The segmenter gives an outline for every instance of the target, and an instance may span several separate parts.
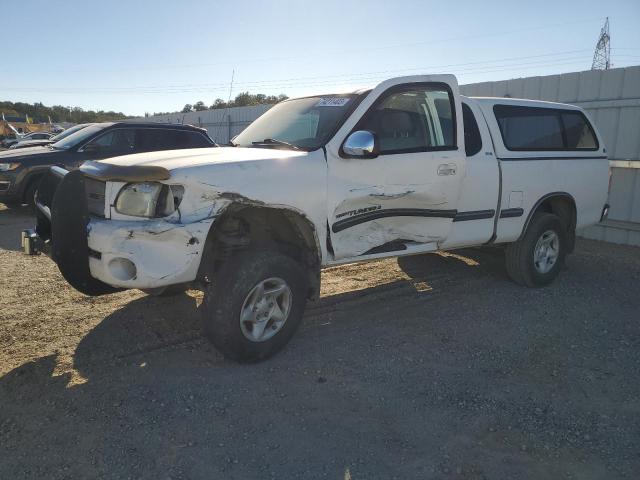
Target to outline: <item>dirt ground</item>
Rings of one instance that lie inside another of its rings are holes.
[[[333,268],[323,273],[322,299],[309,305],[303,325],[288,347],[271,361],[245,367],[224,360],[199,334],[199,292],[163,299],[153,298],[135,290],[92,299],[67,287],[52,261],[43,256],[27,257],[18,252],[19,231],[32,223],[24,209],[0,209],[0,478],[291,479],[416,479],[433,478],[478,479],[603,479],[640,478],[640,249],[581,240],[557,283],[537,291],[519,287],[507,281],[501,249],[475,249]]]

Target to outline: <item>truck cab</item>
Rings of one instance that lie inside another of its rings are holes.
[[[274,354],[287,343],[301,321],[307,299],[318,298],[321,268],[340,264],[472,246],[504,245],[508,277],[522,285],[537,287],[549,284],[559,273],[566,255],[573,250],[576,229],[599,222],[606,213],[608,166],[605,147],[587,115],[576,106],[526,100],[462,97],[453,75],[423,75],[389,79],[372,88],[349,93],[309,96],[278,103],[243,131],[228,147],[144,153],[88,162],[70,174],[54,167],[39,189],[37,231],[23,233],[27,251],[49,251],[69,283],[86,294],[97,295],[134,287],[158,295],[190,286],[204,290],[203,314],[206,334],[225,355],[239,361],[256,361]]]

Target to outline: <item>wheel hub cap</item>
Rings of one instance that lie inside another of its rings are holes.
[[[560,244],[558,235],[553,230],[547,230],[539,238],[534,249],[533,256],[535,269],[540,273],[544,274],[549,272],[553,268],[557,261],[559,254]]]
[[[240,314],[240,325],[243,335],[249,340],[255,342],[262,342],[271,338],[282,329],[290,313],[292,296],[291,290],[285,281],[279,278],[274,277],[262,281],[253,287],[245,299]]]

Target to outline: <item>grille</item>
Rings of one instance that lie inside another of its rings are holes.
[[[87,209],[90,214],[102,217],[105,217],[105,195],[106,183],[104,182],[88,178],[85,178],[85,189],[87,201]]]

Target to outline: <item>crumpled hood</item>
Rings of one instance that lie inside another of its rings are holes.
[[[286,159],[306,156],[309,152],[269,148],[218,147],[207,148],[161,151],[135,154],[101,160],[98,162],[119,166],[146,166],[161,167],[171,171],[190,168],[234,163]]]

